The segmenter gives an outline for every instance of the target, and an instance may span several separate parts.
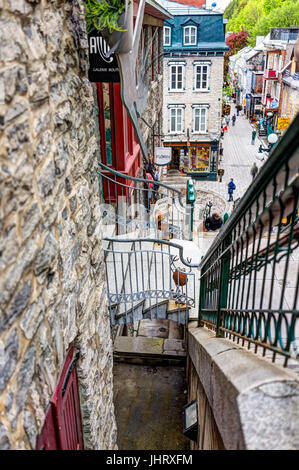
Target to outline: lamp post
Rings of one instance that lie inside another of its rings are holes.
[[[256,158],[261,161],[265,159],[264,158],[263,152],[270,152],[270,151],[274,144],[276,144],[278,140],[278,136],[274,133],[270,133],[272,134],[269,134],[268,139],[269,144],[267,148],[263,148],[262,143],[259,147],[258,153],[256,154]]]
[[[219,142],[221,133],[216,129],[212,129],[209,134],[211,141],[211,161],[210,170],[211,172],[215,172],[217,176],[218,158]]]

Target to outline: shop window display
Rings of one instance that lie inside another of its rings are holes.
[[[209,172],[210,170],[210,149],[206,147],[194,147],[190,146],[189,151],[189,171],[204,172]]]

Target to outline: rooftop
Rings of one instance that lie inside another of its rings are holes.
[[[166,0],[161,0],[162,3],[165,9],[169,11],[173,15],[223,15],[223,13],[215,11],[213,9],[209,9],[196,5],[200,3],[200,0],[186,0],[182,3],[176,1]],[[190,1],[190,4],[186,3]],[[192,1],[192,5],[191,2]]]

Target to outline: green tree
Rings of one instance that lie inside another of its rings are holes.
[[[223,15],[228,18],[227,30],[237,32],[244,30],[248,31],[250,35],[249,44],[254,46],[256,41],[256,36],[263,36],[269,34],[270,28],[277,27],[287,27],[299,25],[299,0],[233,0],[228,6]]]

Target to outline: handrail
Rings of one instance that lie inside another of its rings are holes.
[[[122,178],[126,180],[130,180],[135,182],[139,182],[147,184],[151,183],[164,188],[177,194],[178,196],[179,201],[182,207],[185,207],[183,202],[182,199],[182,195],[181,191],[158,181],[154,181],[154,182],[138,177],[133,177],[117,171],[107,166],[100,162],[98,162],[99,166],[106,171],[113,174],[114,175]],[[129,189],[131,189],[131,186],[120,183],[117,183],[127,187]],[[104,176],[108,179],[110,177]],[[101,173],[98,174],[102,175]]]
[[[109,242],[126,243],[136,243],[136,242],[140,243],[144,242],[157,244],[168,245],[166,246],[177,248],[179,251],[180,260],[185,266],[193,268],[197,268],[199,267],[199,263],[191,263],[187,261],[183,258],[183,254],[184,248],[183,246],[175,243],[164,240],[153,238],[129,238],[123,239],[107,237],[105,237],[102,239]],[[113,252],[117,252],[114,249]]]
[[[143,318],[168,318],[183,324],[187,323],[189,308],[195,308],[196,300],[196,276],[192,268],[198,268],[198,263],[191,263],[191,259],[184,260],[183,247],[177,243],[170,242],[154,238],[130,238],[122,239],[107,237],[103,239],[109,245],[104,248],[107,285],[107,294],[111,325],[122,323],[134,323]],[[181,265],[188,266],[188,271]]]
[[[115,232],[117,234],[139,230],[149,230],[154,229],[159,231],[159,235],[153,235],[159,237],[161,234],[163,238],[172,238],[174,237],[182,239],[190,237],[191,213],[190,205],[184,203],[181,191],[158,181],[146,179],[139,177],[134,177],[113,169],[99,162],[99,170],[97,170],[97,175],[101,180],[100,185],[102,193],[102,199],[105,204],[104,210],[107,214],[107,221],[115,224]],[[146,233],[140,233],[140,236],[146,236]],[[107,204],[110,205],[107,210]],[[148,235],[153,236],[150,232]]]
[[[237,208],[229,218],[217,236],[202,260],[200,267],[204,265],[227,236],[236,226],[246,212],[247,208],[257,199],[257,195],[262,193],[263,189],[267,183],[269,183],[274,176],[288,159],[288,156],[298,148],[299,144],[299,133],[297,129],[299,129],[299,113],[287,131],[284,137],[274,149],[250,186],[240,201]]]
[[[261,351],[264,356],[270,350],[274,362],[278,356],[284,356],[284,367],[288,362],[289,358],[298,356],[299,346],[299,330],[295,328],[299,317],[298,302],[299,278],[295,273],[299,265],[292,256],[299,251],[299,225],[298,221],[299,193],[299,114],[295,119],[280,142],[271,152],[268,159],[251,185],[201,261],[199,320],[200,325],[213,329],[217,336],[226,336],[249,347],[254,344],[254,353]]]

